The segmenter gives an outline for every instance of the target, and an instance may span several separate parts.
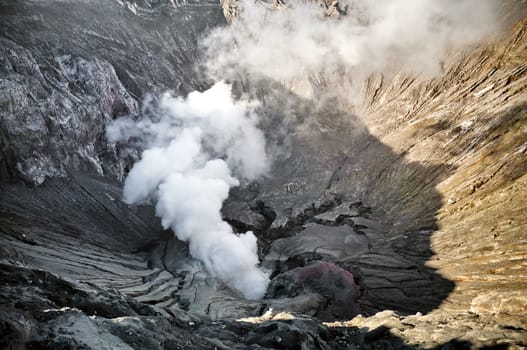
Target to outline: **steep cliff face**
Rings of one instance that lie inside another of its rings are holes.
[[[30,183],[41,184],[46,178],[64,174],[66,167],[80,169],[122,179],[126,166],[137,155],[127,154],[106,140],[104,130],[109,121],[124,115],[138,115],[140,102],[149,93],[171,89],[182,95],[199,87],[194,65],[198,59],[197,39],[208,28],[225,22],[215,1],[194,3],[103,1],[91,2],[59,1],[46,3],[36,2],[2,1],[1,47],[2,91],[2,128],[0,162],[2,166],[2,178],[22,177]]]
[[[378,91],[366,107],[372,119],[370,131],[395,152],[432,170],[400,176],[389,167],[381,179],[371,187],[376,192],[371,198],[381,198],[391,216],[409,218],[423,226],[422,218],[434,219],[437,230],[431,234],[430,247],[434,253],[427,265],[437,270],[443,276],[455,283],[455,288],[441,306],[446,309],[468,309],[479,314],[491,314],[507,323],[510,317],[524,317],[525,296],[521,287],[525,282],[519,272],[526,249],[522,238],[526,223],[522,213],[525,209],[526,141],[525,129],[527,96],[525,75],[526,41],[525,20],[515,26],[507,40],[453,58],[440,79],[425,83],[396,78],[386,86],[384,82],[371,80],[369,88]],[[399,101],[392,109],[383,103],[388,98]],[[427,96],[414,105],[406,104],[415,96]],[[383,186],[387,183],[398,189],[395,196],[390,196],[391,191]],[[436,197],[434,205],[434,189],[430,185],[435,182]],[[405,231],[400,225],[393,233]],[[412,223],[401,223],[407,227],[412,227]],[[409,244],[415,244],[416,237]]]
[[[272,280],[264,299],[250,302],[213,277],[189,254],[187,245],[162,229],[150,205],[129,206],[122,202],[121,183],[141,147],[108,142],[104,132],[108,122],[122,116],[140,116],[145,96],[169,89],[181,95],[210,85],[195,68],[200,59],[197,39],[211,28],[225,24],[221,5],[215,1],[92,1],[0,1],[0,114],[0,347],[8,349],[25,348],[150,349],[255,348],[329,349],[348,348],[444,348],[494,346],[525,346],[527,308],[525,271],[527,215],[527,26],[524,3],[510,0],[503,6],[511,24],[499,39],[449,55],[436,78],[375,74],[356,84],[350,97],[347,77],[310,77],[301,82],[240,80],[238,88],[260,100],[264,116],[260,123],[270,144],[278,150],[269,177],[234,190],[223,206],[223,216],[237,231],[255,230],[262,265],[271,271]],[[346,9],[336,2],[323,7],[327,14],[344,14]],[[223,13],[236,15],[236,2],[223,1]],[[307,96],[333,91],[326,104]],[[268,6],[284,6],[280,0]]]

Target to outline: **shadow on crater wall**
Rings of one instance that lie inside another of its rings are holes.
[[[339,108],[336,100],[328,99],[321,103],[315,103],[292,94],[278,84],[261,83],[252,86],[245,82],[245,88],[264,102],[262,109],[267,118],[263,120],[262,127],[273,135],[267,135],[282,151],[275,161],[270,177],[263,181],[260,199],[275,210],[278,222],[282,216],[293,216],[297,227],[290,222],[280,227],[275,223],[263,236],[272,234],[273,239],[289,235],[288,230],[298,232],[298,226],[313,222],[312,213],[306,213],[311,208],[315,208],[324,199],[338,197],[344,203],[358,203],[370,209],[363,215],[365,220],[354,225],[359,232],[368,236],[370,250],[342,259],[338,264],[353,272],[362,289],[361,305],[363,312],[370,314],[387,309],[396,311],[402,314],[427,313],[437,308],[454,288],[455,284],[439,275],[425,263],[434,255],[429,239],[437,228],[434,215],[442,205],[443,198],[434,188],[441,180],[449,176],[454,169],[448,165],[429,166],[407,160],[404,154],[397,154],[370,133],[360,118]]]

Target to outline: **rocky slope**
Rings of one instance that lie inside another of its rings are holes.
[[[263,100],[268,119],[262,122],[270,140],[286,149],[275,161],[270,177],[246,187],[233,190],[222,214],[238,231],[252,229],[258,234],[262,264],[273,272],[266,298],[250,302],[210,276],[199,262],[189,257],[187,246],[162,229],[149,206],[128,206],[121,202],[121,180],[138,153],[135,148],[107,142],[103,131],[108,121],[127,114],[139,115],[144,96],[170,88],[181,94],[208,85],[193,68],[199,57],[196,40],[209,28],[226,24],[219,2],[168,1],[0,1],[0,99],[0,204],[0,343],[2,348],[59,349],[203,349],[288,348],[292,349],[520,347],[527,346],[526,242],[527,216],[527,26],[524,3],[513,1],[506,2],[512,25],[499,40],[449,56],[442,75],[434,79],[373,75],[360,86],[360,105],[351,105],[344,95],[322,107],[292,92],[291,85],[243,82],[243,88]],[[311,80],[310,90],[340,90],[346,82]]]
[[[182,3],[107,1],[86,2],[56,1],[45,3],[38,1],[2,1],[1,50],[2,94],[2,129],[0,162],[2,166],[2,178],[23,177],[27,182],[41,184],[46,177],[64,174],[65,168],[80,169],[122,179],[127,156],[104,138],[104,126],[111,120],[120,116],[139,113],[139,103],[147,93],[170,89],[182,94],[200,87],[194,67],[197,56],[197,38],[208,28],[224,21],[215,1]],[[26,140],[23,146],[19,140]]]

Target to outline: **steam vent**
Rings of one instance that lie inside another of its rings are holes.
[[[233,349],[527,349],[527,1],[519,0],[0,0],[0,349],[124,350]]]

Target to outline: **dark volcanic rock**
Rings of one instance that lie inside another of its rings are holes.
[[[295,264],[303,265],[311,261],[323,259],[330,261],[334,261],[353,256],[363,252],[368,251],[368,240],[365,235],[359,234],[351,227],[347,225],[335,226],[327,226],[316,224],[307,224],[304,229],[292,237],[275,240],[271,245],[269,253],[265,257],[263,262],[264,266],[280,271],[283,268],[291,267]]]
[[[300,350],[319,349],[333,349],[326,341],[329,339],[329,333],[326,328],[319,323],[310,318],[298,318],[294,317],[289,320],[276,320],[264,322],[260,325],[248,333],[244,340],[245,344],[258,344],[266,347],[278,349],[296,349]]]
[[[287,297],[295,297],[302,294],[309,293],[315,293],[319,294],[325,298],[327,303],[323,311],[318,313],[318,317],[325,320],[338,319],[348,319],[353,317],[360,313],[360,308],[357,301],[360,296],[360,292],[359,288],[355,283],[353,275],[349,272],[333,264],[326,262],[317,262],[308,266],[293,269],[279,275],[274,278],[271,283],[268,290],[268,297],[274,298]]]
[[[115,291],[107,291],[92,285],[68,282],[48,272],[5,265],[1,265],[0,275],[3,285],[0,291],[0,314],[1,318],[0,329],[2,335],[0,345],[2,349],[79,349],[200,349],[213,347],[212,343],[203,337],[195,336],[189,324],[194,324],[200,320],[183,312],[173,313],[139,302]]]
[[[5,180],[14,176],[22,177],[30,183],[40,184],[48,177],[63,175],[68,168],[98,173],[122,179],[137,154],[109,142],[105,136],[105,125],[119,116],[139,114],[139,104],[146,95],[160,90],[170,89],[180,93],[192,91],[201,85],[194,70],[198,56],[197,39],[209,27],[224,23],[220,6],[215,0],[177,3],[169,1],[117,1],[109,0],[90,2],[72,1],[0,1],[0,177]]]

